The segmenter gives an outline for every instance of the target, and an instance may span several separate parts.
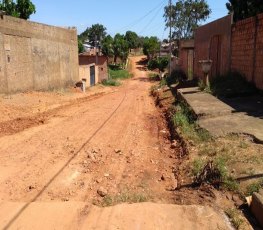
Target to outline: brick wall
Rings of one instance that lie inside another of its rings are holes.
[[[57,88],[61,88],[74,83],[79,80],[78,59],[77,32],[75,29],[65,29],[32,22],[7,16],[2,17],[4,18],[0,18],[0,93],[13,93],[21,91],[36,90],[47,90]]]
[[[232,30],[232,46],[231,69],[232,71],[236,71],[242,74],[246,77],[248,81],[253,82],[258,88],[263,89],[263,14],[261,14],[256,17],[253,17],[240,21],[233,25]]]
[[[254,45],[256,29],[256,22],[255,18],[248,18],[250,19],[243,20],[238,22],[233,25],[232,30],[232,47],[231,64],[231,68],[233,71],[237,71],[242,74],[246,76],[248,81],[252,81],[253,70],[253,66],[254,60],[253,61],[254,53]]]
[[[231,25],[232,19],[231,14],[227,16],[222,18],[200,27],[196,29],[195,34],[195,42],[194,47],[195,47],[194,70],[194,74],[196,78],[203,78],[203,73],[200,66],[199,61],[202,60],[213,59],[213,67],[212,65],[213,70],[210,75],[221,75],[225,74],[229,71],[231,59],[230,60],[231,38]],[[218,37],[218,43],[215,48],[215,46],[213,42],[213,38],[215,38]]]

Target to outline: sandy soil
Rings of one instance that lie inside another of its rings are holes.
[[[58,101],[59,107],[51,101],[46,109],[30,113],[29,108],[35,107],[29,105],[23,116],[2,117],[0,127],[0,228],[28,229],[30,226],[37,226],[44,229],[48,226],[54,229],[74,229],[80,224],[73,221],[76,212],[81,211],[77,219],[83,214],[87,219],[89,214],[88,208],[91,204],[106,205],[122,202],[132,202],[136,200],[151,201],[159,203],[170,203],[173,199],[173,193],[169,190],[177,184],[173,172],[173,168],[176,163],[175,154],[178,149],[171,150],[169,141],[167,140],[168,134],[164,121],[156,108],[153,100],[149,95],[149,89],[152,83],[148,81],[146,73],[134,64],[141,59],[137,57],[132,59],[134,68],[135,78],[125,81],[121,87],[104,93],[93,96]],[[206,229],[217,229],[209,227],[209,218],[205,224],[201,221],[192,226],[202,226]],[[111,227],[108,229],[127,229],[127,221],[119,223],[119,227]],[[215,215],[218,222],[224,223],[221,216],[214,211],[208,215]],[[89,229],[106,229],[95,224]],[[181,212],[181,221],[188,212]],[[97,193],[105,193],[106,199]],[[92,215],[100,215],[100,209]],[[150,229],[162,229],[159,225]],[[220,229],[228,228],[223,223]],[[1,106],[12,106],[1,102]],[[64,222],[70,222],[70,225],[63,225]],[[162,208],[163,215],[168,215]],[[143,217],[136,217],[141,222]],[[142,226],[137,229],[148,229]],[[52,217],[47,213],[55,213]],[[36,225],[34,219],[39,221]],[[149,205],[149,211],[153,207]],[[193,212],[189,211],[189,216]]]

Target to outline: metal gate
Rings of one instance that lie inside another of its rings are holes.
[[[95,66],[91,66],[90,69],[90,86],[94,86],[95,84]]]

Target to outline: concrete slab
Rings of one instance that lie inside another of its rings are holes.
[[[199,119],[201,119],[204,117],[216,117],[220,115],[227,115],[231,114],[235,111],[233,108],[222,102],[210,94],[203,92],[202,92],[196,88],[189,88],[185,89],[181,89],[177,91],[181,96],[193,110]]]
[[[263,227],[263,196],[258,193],[254,193],[252,196],[251,210],[254,215],[262,227]]]
[[[198,91],[198,88],[179,89],[178,92],[179,97],[183,100],[189,105],[196,115],[198,119],[198,123],[200,127],[205,129],[211,133],[214,137],[222,136],[233,133],[243,134],[247,134],[252,136],[259,142],[263,142],[263,120],[261,116],[257,116],[256,114],[262,114],[260,113],[251,113],[251,106],[249,113],[244,110],[240,110],[241,105],[234,108],[208,93]],[[240,99],[238,103],[243,103]],[[246,108],[248,103],[249,104],[246,100]],[[235,101],[235,105],[237,104]]]
[[[165,229],[169,230],[176,229],[202,229],[206,230],[229,229],[233,229],[229,221],[223,212],[210,207],[200,206],[189,206],[165,204],[144,203],[134,204],[122,204],[115,206],[103,208],[92,206],[84,202],[40,202],[30,203],[0,202],[0,229],[61,229],[65,230],[70,229],[90,229],[103,230],[107,229],[112,230],[120,229],[124,230],[137,229],[145,230],[152,229]]]
[[[263,120],[258,118],[248,116],[244,114],[230,114],[232,115],[228,115],[198,120],[198,122],[199,126],[205,129],[211,133],[211,135],[217,137],[232,133],[243,134],[247,134],[253,136],[258,142],[262,142],[263,144]]]

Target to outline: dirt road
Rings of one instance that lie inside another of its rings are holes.
[[[71,104],[57,109],[44,116],[45,122],[40,122],[23,130],[19,129],[9,135],[1,135],[0,144],[0,227],[6,229],[51,229],[76,229],[89,227],[85,229],[106,229],[107,219],[113,224],[107,229],[127,229],[128,221],[121,221],[116,225],[119,220],[116,216],[109,218],[114,213],[108,210],[103,219],[104,225],[98,222],[102,214],[101,210],[90,205],[97,204],[106,206],[122,202],[129,202],[148,201],[160,203],[172,203],[173,193],[168,190],[175,185],[176,181],[172,172],[172,168],[176,162],[170,149],[169,144],[165,139],[168,134],[164,123],[149,94],[150,83],[147,79],[146,72],[140,70],[136,64],[141,58],[132,58],[135,78],[124,82],[122,86],[113,92],[98,96],[94,98],[76,101]],[[203,229],[228,228],[218,213],[210,209],[196,215],[194,226],[200,225]],[[142,224],[144,217],[137,215],[133,221],[137,229],[148,229]],[[210,228],[209,219],[203,220],[203,214],[213,216],[216,225]],[[149,215],[154,205],[145,203],[142,207]],[[135,204],[134,209],[128,207],[127,212],[136,214],[140,209]],[[182,218],[182,222],[187,211],[182,207],[184,211],[176,213]],[[151,229],[164,229],[156,222]],[[163,217],[168,215],[163,207],[161,212]],[[146,223],[151,221],[151,215],[147,217]],[[87,221],[92,215],[94,222]],[[125,205],[120,208],[125,212]],[[198,214],[198,208],[193,208]],[[175,223],[173,219],[170,226]]]

